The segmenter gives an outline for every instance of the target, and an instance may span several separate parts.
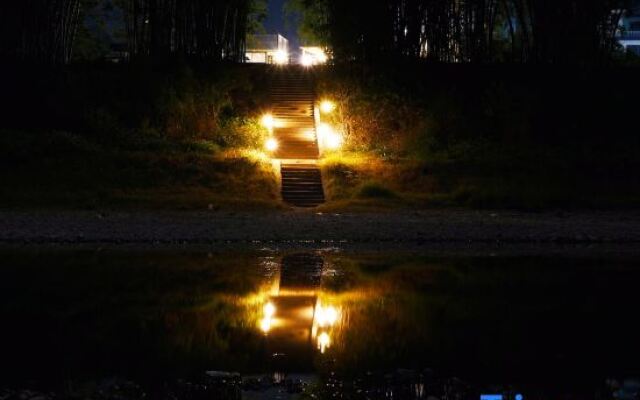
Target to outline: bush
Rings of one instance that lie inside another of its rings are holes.
[[[79,133],[118,143],[125,141],[127,136],[139,134],[182,140],[209,140],[222,147],[254,145],[265,132],[258,129],[257,118],[267,99],[264,75],[266,70],[257,66],[174,62],[167,65],[150,65],[145,63],[128,65],[94,64],[77,64],[54,71],[30,70],[31,69],[3,71],[3,76],[8,78],[6,95],[16,99],[5,109],[6,115],[2,123],[4,127],[32,130],[46,130],[55,129]]]
[[[357,195],[360,198],[370,198],[387,199],[396,197],[395,193],[386,187],[381,184],[377,182],[365,182],[359,189]]]

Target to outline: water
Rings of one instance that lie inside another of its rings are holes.
[[[235,251],[212,253],[202,251],[3,250],[0,264],[0,353],[2,361],[0,388],[28,388],[59,393],[115,379],[133,382],[145,393],[163,393],[178,382],[202,382],[205,371],[239,372],[243,377],[244,398],[269,398],[269,390],[288,378],[289,392],[309,391],[320,397],[373,398],[423,398],[476,398],[485,391],[526,394],[526,398],[613,398],[614,382],[640,376],[640,325],[636,323],[640,301],[638,259],[619,257],[433,257],[428,254],[396,252],[392,253]],[[215,373],[206,379],[226,382],[216,393],[218,398],[239,396],[240,377]],[[228,390],[231,380],[239,391]],[[127,396],[138,398],[134,390]]]

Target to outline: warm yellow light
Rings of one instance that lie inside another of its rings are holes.
[[[332,127],[325,123],[321,123],[318,127],[318,138],[323,147],[330,150],[335,150],[339,149],[342,145],[343,140],[341,135],[334,131]]]
[[[328,57],[324,51],[322,51],[317,55],[318,61],[319,63],[323,64],[327,62],[328,61]]]
[[[332,306],[324,307],[319,304],[316,308],[316,323],[321,327],[329,326],[333,326],[336,322],[338,318],[338,310]]]
[[[314,64],[314,60],[312,56],[306,53],[302,55],[300,61],[303,66],[308,67],[312,66]]]
[[[263,308],[264,316],[270,318],[274,316],[276,309],[273,303],[269,302],[270,303],[265,304]]]
[[[330,347],[331,343],[331,340],[329,334],[325,332],[322,332],[318,337],[318,347],[321,353],[324,353],[326,349]]]
[[[261,124],[266,128],[270,130],[272,130],[274,126],[275,123],[273,115],[269,113],[262,115],[261,122]]]
[[[333,129],[328,124],[324,123],[320,123],[317,127],[317,130],[318,136],[321,141],[324,141],[324,138],[329,135],[333,133]]]
[[[335,150],[339,149],[342,145],[342,136],[335,132],[333,132],[325,138],[325,147],[331,150]]]
[[[278,50],[275,54],[274,57],[274,61],[276,64],[280,64],[280,65],[288,63],[288,57],[289,59],[288,53],[282,50]]]
[[[335,103],[329,100],[325,100],[320,103],[320,108],[321,112],[326,114],[330,113],[335,110],[336,106]]]
[[[268,333],[269,332],[271,328],[272,318],[268,317],[264,317],[260,322],[260,328],[264,333]]]
[[[277,140],[274,138],[269,138],[265,143],[265,147],[267,151],[272,152],[278,149],[279,145]]]

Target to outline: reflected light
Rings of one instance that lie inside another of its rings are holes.
[[[272,318],[275,313],[276,309],[273,303],[269,302],[264,305],[263,310],[265,317]]]
[[[333,326],[336,322],[338,318],[338,312],[336,308],[332,306],[324,307],[318,304],[316,311],[316,321],[318,326],[322,327],[329,326]]]
[[[335,103],[331,101],[327,100],[325,100],[321,102],[320,107],[321,112],[327,114],[333,112],[336,107]]]
[[[274,122],[275,123],[273,115],[269,113],[266,114],[261,117],[261,124],[266,128],[270,130],[272,130],[274,126]]]
[[[323,353],[324,353],[326,349],[330,347],[331,343],[331,340],[329,334],[325,332],[322,332],[318,337],[318,348],[322,354]]]
[[[264,317],[260,322],[260,328],[265,334],[269,332],[271,328],[272,320],[272,318],[270,317]]]
[[[287,52],[286,52],[282,50],[278,50],[275,54],[274,57],[274,61],[275,63],[280,65],[288,63],[288,57],[289,59]]]
[[[274,138],[269,138],[265,143],[265,147],[267,151],[272,152],[276,150],[279,146],[278,141]]]

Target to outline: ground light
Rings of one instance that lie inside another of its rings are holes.
[[[334,111],[336,107],[335,103],[329,100],[323,100],[320,104],[320,109],[322,113],[327,114],[328,114]]]
[[[261,124],[266,128],[270,130],[272,130],[274,126],[274,118],[272,114],[268,113],[264,115],[263,115],[261,119]]]
[[[335,150],[339,149],[342,145],[342,136],[337,132],[329,125],[325,123],[321,123],[318,127],[318,138],[324,148],[331,150]]]
[[[274,58],[274,62],[277,64],[282,65],[288,63],[288,57],[289,59],[288,53],[282,50],[279,50],[275,53]]]
[[[273,151],[277,150],[279,145],[277,140],[275,138],[271,137],[266,140],[265,145],[266,150],[270,152],[275,152]]]

